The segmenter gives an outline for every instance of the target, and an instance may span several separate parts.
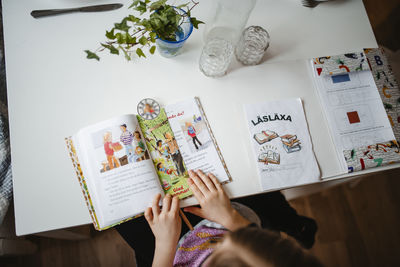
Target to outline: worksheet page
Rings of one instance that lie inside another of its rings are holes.
[[[250,141],[253,148],[254,156],[259,173],[260,182],[263,190],[268,190],[277,189],[315,182],[319,181],[320,173],[318,165],[314,154],[301,99],[298,98],[250,104],[245,105],[244,107],[248,124]]]
[[[347,173],[347,166],[343,154],[343,150],[350,150],[359,147],[384,142],[395,139],[393,132],[377,88],[370,70],[364,70],[366,71],[352,72],[335,75],[314,76],[321,101],[331,132],[332,136],[343,170]]]

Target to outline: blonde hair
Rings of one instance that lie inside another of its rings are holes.
[[[103,141],[104,143],[109,142],[111,142],[112,134],[111,132],[105,132],[103,136]]]

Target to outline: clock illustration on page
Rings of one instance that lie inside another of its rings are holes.
[[[147,120],[151,120],[156,118],[159,115],[160,111],[160,105],[155,100],[148,98],[141,100],[138,105],[137,108],[138,115],[140,115],[143,119]]]

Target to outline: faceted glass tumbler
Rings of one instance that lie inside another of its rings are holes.
[[[219,77],[225,75],[233,57],[234,49],[232,43],[224,39],[213,38],[215,39],[209,40],[203,48],[202,53],[200,57],[199,66],[200,70],[207,76],[212,77]]]
[[[235,50],[235,54],[238,61],[245,65],[255,65],[259,63],[262,59],[270,43],[270,36],[266,30],[259,26],[250,26],[244,30],[238,42]]]

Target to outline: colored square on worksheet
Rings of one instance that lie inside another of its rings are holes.
[[[350,124],[359,123],[360,121],[360,119],[357,111],[353,111],[351,112],[347,112],[347,116]]]

